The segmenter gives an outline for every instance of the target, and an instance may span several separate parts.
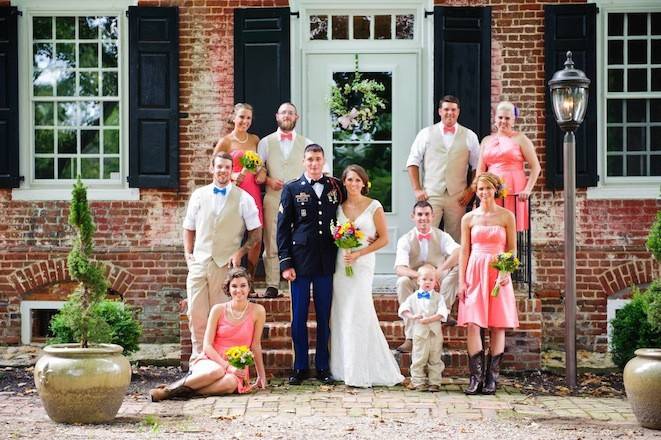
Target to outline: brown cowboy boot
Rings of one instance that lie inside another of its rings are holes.
[[[503,353],[496,355],[490,355],[489,360],[486,364],[486,370],[484,384],[482,391],[482,394],[489,395],[495,394],[497,386],[497,381],[499,377],[499,373],[500,365],[502,359]]]
[[[156,388],[151,389],[149,393],[152,402],[157,402],[178,397],[189,397],[194,394],[194,390],[184,385],[188,375],[187,376],[175,382],[168,386],[164,385],[160,385]]]
[[[467,395],[475,395],[480,393],[482,389],[483,383],[483,370],[484,358],[483,360],[484,351],[481,350],[472,356],[469,353],[469,368],[470,372],[469,381],[469,386],[463,391]]]

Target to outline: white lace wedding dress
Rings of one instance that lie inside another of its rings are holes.
[[[333,280],[333,293],[330,324],[331,338],[330,368],[335,379],[343,381],[348,385],[358,387],[368,387],[377,385],[390,386],[401,383],[404,379],[382,332],[374,306],[372,292],[375,264],[375,253],[370,253],[357,259],[352,265],[354,274],[350,277],[346,276],[342,249],[337,255],[337,265]],[[374,212],[382,205],[374,199],[370,204],[356,219],[354,223],[367,236],[375,236],[376,228],[373,218]],[[336,218],[339,224],[344,223],[347,219],[340,204]]]

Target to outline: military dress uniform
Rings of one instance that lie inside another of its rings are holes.
[[[334,243],[331,233],[331,222],[335,220],[338,206],[343,200],[342,188],[339,180],[333,177],[324,176],[318,181],[312,181],[304,175],[289,182],[283,188],[279,209],[277,227],[278,252],[281,272],[293,267],[296,272],[296,278],[291,284],[292,318],[292,336],[295,354],[294,370],[308,370],[308,350],[307,319],[310,297],[310,286],[312,284],[317,324],[317,333],[315,366],[317,371],[329,369],[329,356],[328,345],[330,333],[329,326],[332,291],[332,279],[335,269],[337,248]],[[315,186],[322,190],[319,197],[315,191]]]

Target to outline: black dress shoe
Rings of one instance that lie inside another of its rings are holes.
[[[277,298],[278,296],[278,289],[274,287],[270,286],[268,287],[267,287],[264,294],[264,298]]]
[[[304,370],[300,369],[302,370],[293,370],[288,380],[289,385],[301,385],[304,380],[308,377],[308,370]]]
[[[318,370],[316,376],[319,381],[326,385],[331,385],[335,383],[335,380],[329,370]]]

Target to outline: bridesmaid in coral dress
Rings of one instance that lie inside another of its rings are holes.
[[[248,150],[256,153],[259,137],[248,132],[252,122],[253,109],[251,105],[243,103],[239,103],[234,106],[230,122],[233,126],[233,130],[228,134],[219,140],[214,149],[214,154],[222,151],[230,153],[233,159],[232,181],[252,196],[258,208],[260,221],[263,225],[263,205],[260,185],[266,180],[266,170],[262,167],[255,175],[245,170],[241,164],[241,159]],[[261,242],[255,245],[248,253],[248,270],[253,277],[258,262],[261,249]]]
[[[502,178],[509,194],[504,202],[504,206],[515,214],[516,219],[517,231],[524,231],[529,229],[528,198],[536,182],[541,170],[540,164],[531,141],[523,133],[512,131],[517,114],[514,107],[510,102],[504,101],[499,103],[496,110],[495,125],[497,129],[495,133],[484,138],[481,145],[480,156],[476,174],[476,178],[482,173],[488,171]],[[527,179],[524,167],[526,161],[530,168],[530,175]]]
[[[518,327],[517,307],[510,275],[502,276],[491,265],[495,256],[504,251],[508,251],[516,255],[516,229],[514,215],[508,210],[497,205],[496,200],[500,195],[497,191],[498,177],[491,173],[485,172],[476,179],[477,195],[480,200],[480,206],[463,217],[461,225],[461,249],[459,269],[459,285],[457,293],[460,300],[458,312],[458,325],[468,327],[467,349],[469,358],[470,379],[469,386],[463,391],[467,394],[494,394],[505,345],[505,329]],[[490,360],[484,361],[484,349],[480,335],[480,328],[489,328]],[[497,282],[501,285],[498,296],[492,296],[491,291]],[[482,374],[486,363],[486,373]]]

